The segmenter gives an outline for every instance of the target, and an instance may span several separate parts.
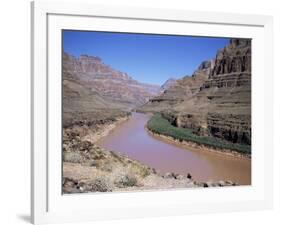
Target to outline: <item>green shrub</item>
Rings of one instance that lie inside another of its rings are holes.
[[[193,134],[191,130],[186,128],[176,127],[170,124],[168,120],[162,117],[161,114],[157,113],[157,114],[153,115],[151,119],[149,120],[147,124],[147,128],[153,132],[159,134],[172,137],[180,141],[189,141],[208,146],[221,149],[228,149],[236,151],[240,153],[244,153],[251,154],[251,146],[249,145],[238,144],[222,140],[214,137],[206,136],[200,136]]]

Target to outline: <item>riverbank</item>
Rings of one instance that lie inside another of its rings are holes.
[[[128,119],[130,117],[121,117],[102,124],[95,124],[94,130],[84,125],[82,126],[77,125],[64,129],[63,136],[63,193],[76,193],[99,192],[150,190],[157,189],[165,189],[209,187],[232,186],[237,184],[230,181],[204,182],[199,182],[193,179],[192,175],[188,173],[184,174],[178,174],[173,172],[162,174],[158,171],[136,160],[134,160],[123,154],[107,150],[96,145],[98,139],[107,135]]]
[[[190,149],[207,151],[225,155],[228,156],[232,156],[240,158],[251,159],[251,146],[247,146],[230,143],[223,142],[213,138],[209,137],[204,137],[193,135],[192,132],[187,129],[175,127],[171,124],[159,114],[155,114],[148,122],[146,125],[146,129],[149,134],[160,139],[168,141],[173,142],[185,148]]]
[[[77,129],[84,129],[82,132],[87,135],[84,135],[82,139],[82,140],[91,142],[95,143],[96,142],[103,137],[107,136],[108,134],[118,126],[129,119],[130,117],[128,114],[127,116],[119,117],[118,116],[115,120],[108,123],[102,124],[97,125],[95,130],[94,131],[89,127],[77,127]]]
[[[124,155],[109,151],[99,147],[94,144],[87,141],[83,141],[77,136],[70,142],[76,146],[76,148],[66,148],[63,155],[63,194],[76,193],[101,192],[151,190],[158,189],[156,190],[183,188],[213,187],[230,186],[235,186],[236,184],[230,181],[208,182],[198,182],[194,180],[190,174],[180,175],[182,174],[168,173],[162,175],[156,170],[145,165]]]

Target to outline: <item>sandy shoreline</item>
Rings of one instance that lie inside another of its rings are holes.
[[[99,128],[97,132],[93,132],[90,128],[88,128],[87,135],[86,134],[83,138],[83,140],[88,141],[92,143],[95,143],[100,139],[107,136],[107,135],[121,124],[126,121],[130,118],[130,116],[127,116],[123,117],[118,117],[115,122],[109,124],[99,125]]]

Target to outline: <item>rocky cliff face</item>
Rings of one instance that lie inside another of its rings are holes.
[[[211,77],[220,76],[218,75],[233,73],[250,73],[251,71],[251,40],[247,39],[230,39],[230,44],[223,49],[224,50],[219,51],[216,57],[215,66],[211,74]]]
[[[137,81],[131,78],[128,74],[118,71],[103,63],[99,57],[90,56],[86,55],[81,55],[78,59],[64,52],[63,57],[63,63],[64,79],[70,80],[77,82],[86,88],[98,93],[105,98],[110,99],[116,103],[120,103],[122,105],[126,108],[131,108],[135,106],[140,105],[144,103],[158,92],[160,87],[156,85],[144,84]]]
[[[196,135],[212,136],[236,143],[251,144],[251,40],[247,39],[231,39],[229,44],[223,49],[219,50],[214,60],[203,62],[194,73],[191,77],[186,77],[177,81],[176,85],[172,86],[161,95],[154,98],[145,105],[144,109],[159,112],[175,126],[192,129]]]
[[[92,56],[83,55],[78,58],[76,58],[64,52],[63,57],[62,71],[63,75],[63,124],[65,128],[77,125],[82,126],[93,126],[98,124],[102,124],[114,121],[117,117],[123,117],[128,115],[128,111],[136,106],[144,103],[149,98],[157,93],[159,87],[155,85],[143,84],[134,80],[125,73],[113,69],[109,66],[104,64],[100,58]]]
[[[163,110],[165,111],[171,109],[177,105],[182,103],[182,102],[191,98],[198,92],[201,86],[208,78],[212,69],[214,64],[212,60],[208,61],[205,61],[201,63],[196,71],[190,76],[185,76],[181,79],[171,82],[168,80],[164,85],[167,83],[169,84],[161,94],[153,98],[148,102],[137,110],[147,112],[158,112]]]
[[[246,85],[250,85],[251,79],[251,41],[248,39],[231,39],[230,44],[220,51],[218,53],[215,60],[215,64],[213,69],[211,72],[209,81],[206,81],[203,87],[207,88],[212,87],[234,87]]]
[[[177,80],[173,78],[168,79],[163,85],[161,85],[160,89],[159,94],[164,92],[164,91],[168,89],[172,86],[176,84]]]
[[[230,44],[220,51],[218,53],[216,57],[215,66],[208,81],[205,82],[202,88],[202,92],[208,92],[213,94],[207,94],[207,98],[211,99],[211,104],[213,104],[213,108],[207,115],[207,126],[211,135],[225,139],[237,143],[251,144],[251,40],[247,39],[231,39]]]

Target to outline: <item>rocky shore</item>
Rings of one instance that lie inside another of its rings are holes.
[[[113,123],[108,121],[102,125],[97,123],[95,129],[85,126],[76,126],[65,128],[63,132],[63,194],[76,193],[101,192],[124,191],[133,191],[142,190],[187,188],[204,187],[212,187],[231,186],[238,185],[230,181],[208,182],[198,182],[192,178],[192,174],[176,174],[171,171],[170,173],[162,174],[160,172],[126,156],[115,152],[109,151],[98,146],[95,143],[99,138],[107,134],[119,124],[126,120],[128,117],[117,118]]]

